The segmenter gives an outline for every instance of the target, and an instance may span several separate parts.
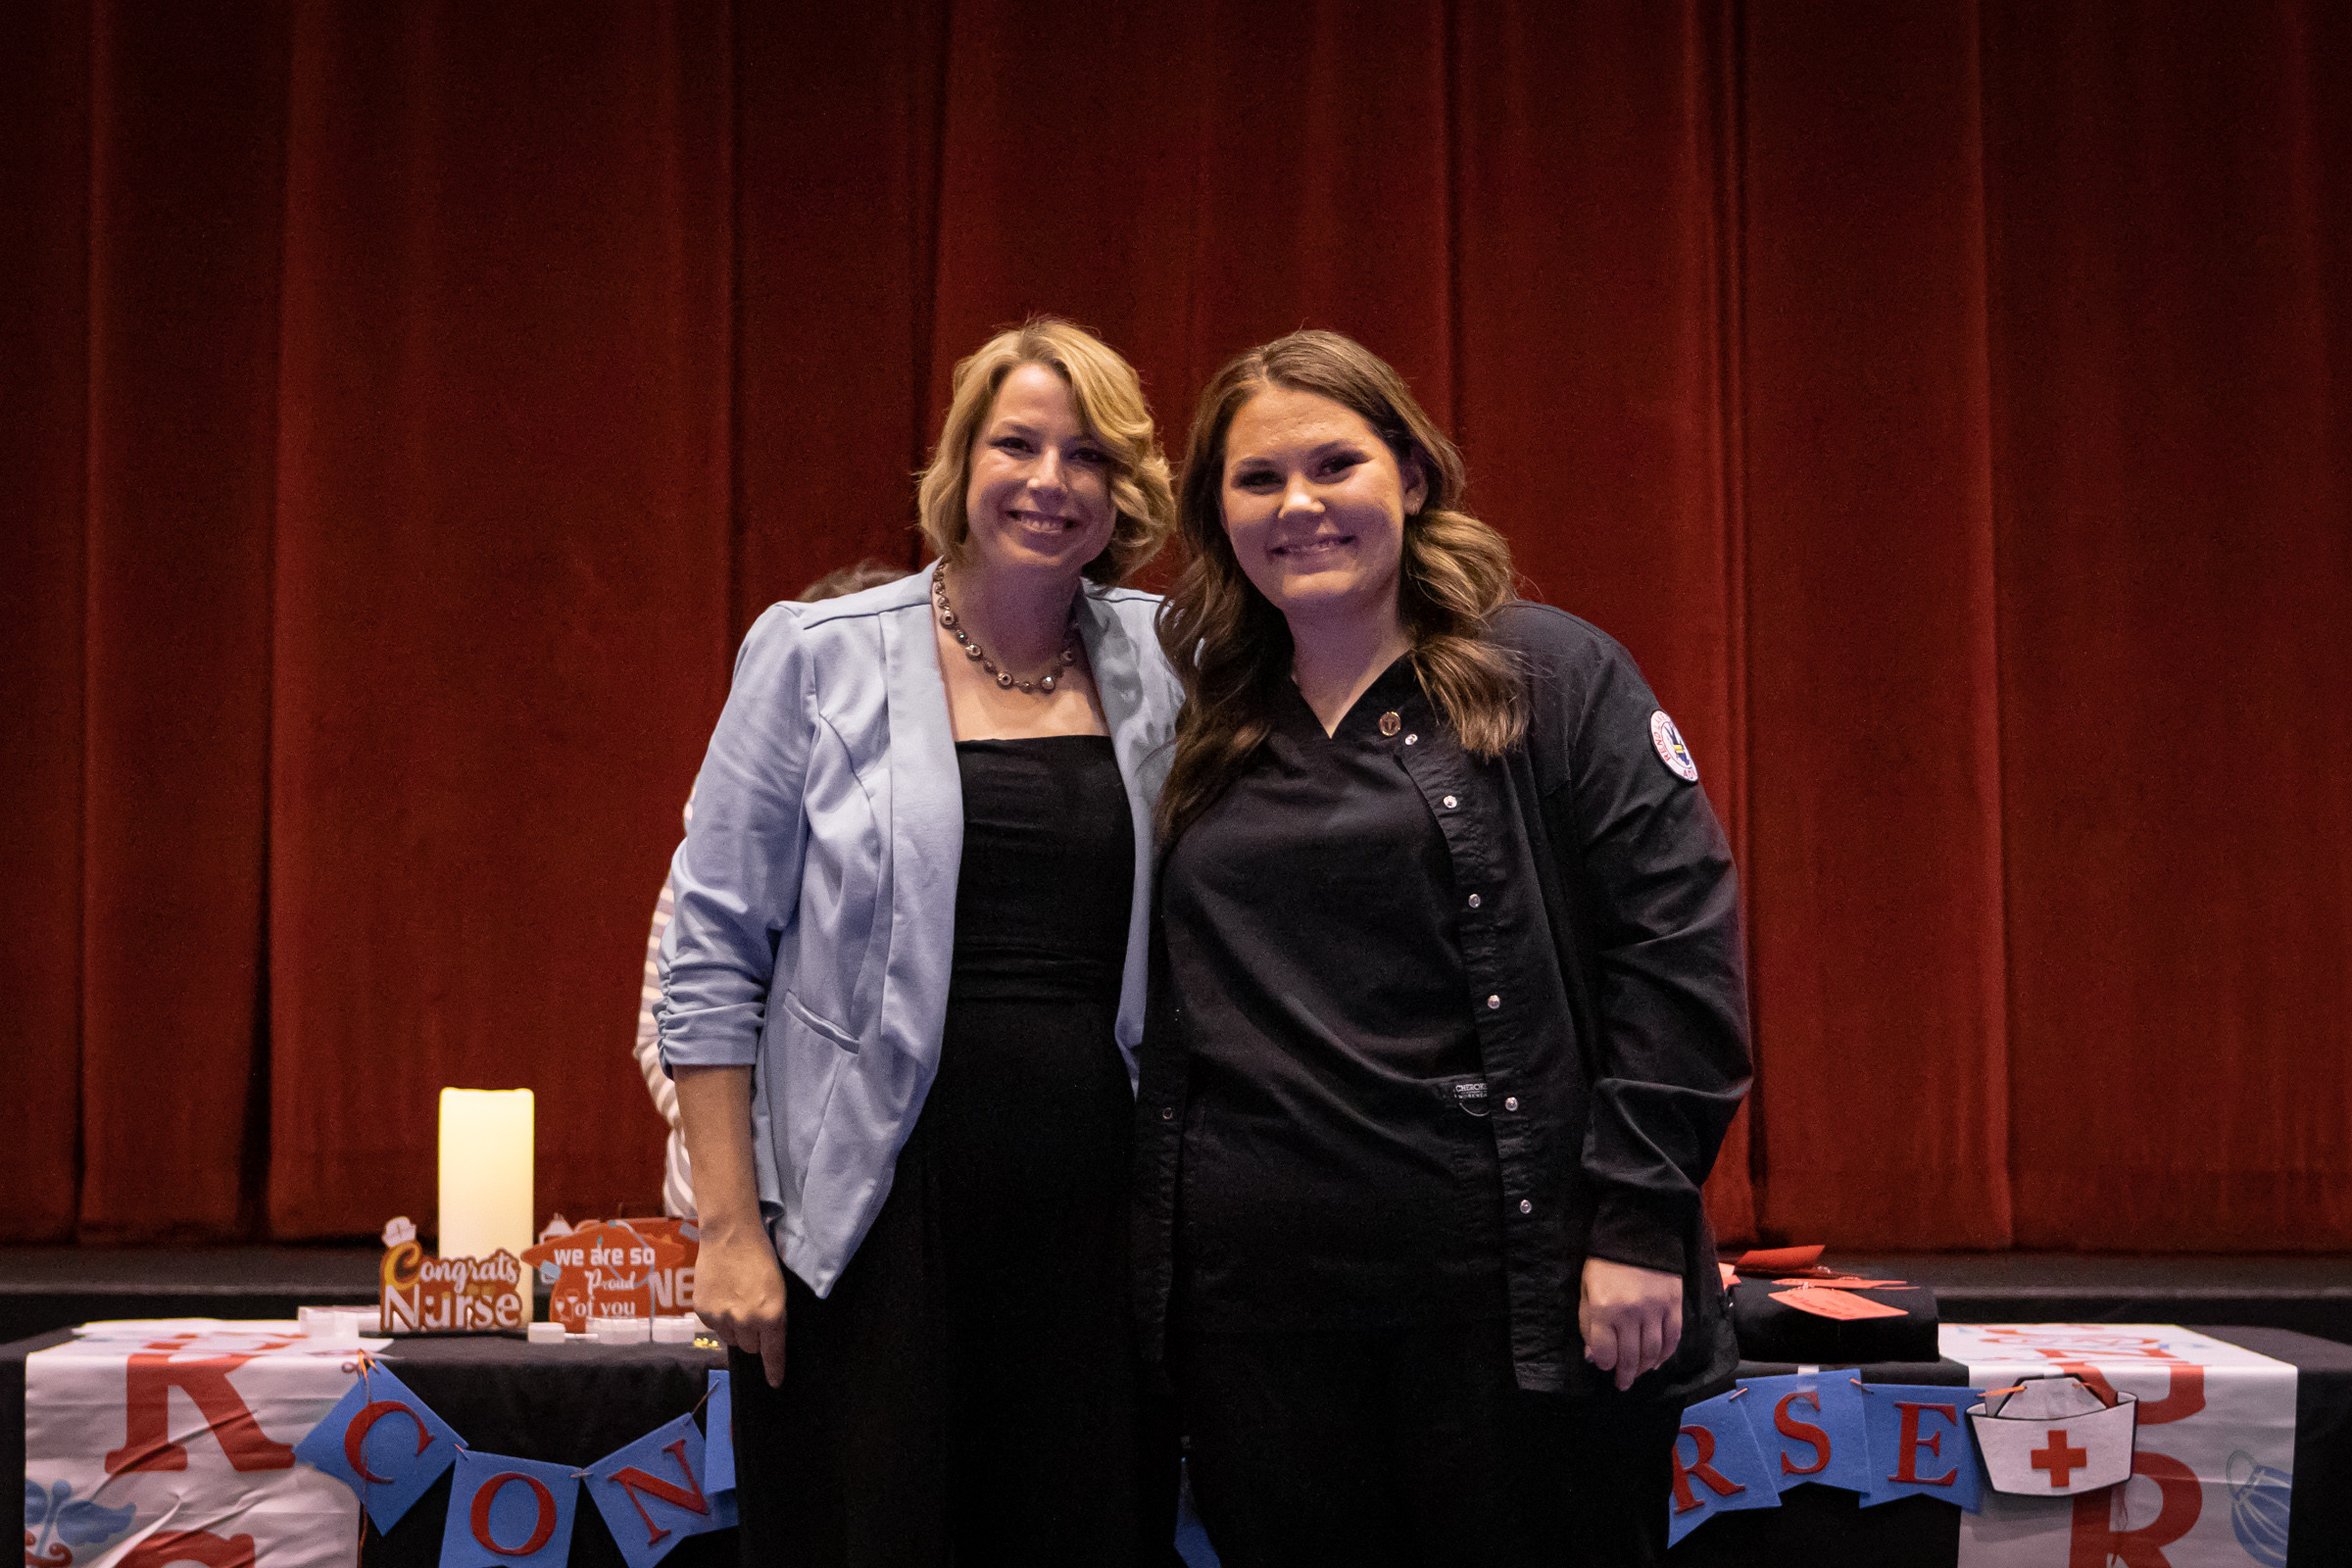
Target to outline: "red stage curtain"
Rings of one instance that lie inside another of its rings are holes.
[[[739,633],[761,606],[859,554],[912,563],[911,491],[956,358],[1027,310],[1071,313],[1131,353],[1178,447],[1194,388],[1232,350],[1308,322],[1357,333],[1400,365],[1469,450],[1473,507],[1510,533],[1532,585],[1624,639],[1685,728],[1742,855],[1752,920],[1760,1085],[1710,1188],[1722,1228],[1873,1245],[2329,1248],[2352,1238],[2352,478],[2343,387],[2352,383],[2351,21],[2319,0],[2117,16],[2097,4],[1756,7],[1207,0],[1185,12],[1032,0],[891,0],[869,7],[323,5],[200,15],[64,0],[16,19],[0,59],[0,199],[36,221],[1,236],[0,341],[22,392],[0,437],[0,482],[26,521],[0,540],[8,876],[33,935],[0,958],[21,1105],[0,1235],[348,1235],[432,1206],[433,1090],[446,1082],[539,1090],[541,1207],[583,1214],[652,1200],[657,1131],[626,1056],[645,918]]]

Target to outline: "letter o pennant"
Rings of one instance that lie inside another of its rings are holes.
[[[457,1454],[440,1555],[441,1568],[503,1568],[507,1565],[558,1565],[566,1562],[578,1503],[578,1477],[570,1466],[466,1450]]]

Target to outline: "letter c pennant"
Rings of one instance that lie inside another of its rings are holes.
[[[379,1364],[366,1367],[342,1397],[296,1446],[295,1458],[343,1482],[357,1494],[379,1533],[387,1532],[452,1463],[460,1445],[456,1432],[390,1371]]]

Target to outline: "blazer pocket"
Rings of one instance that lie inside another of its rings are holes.
[[[858,1055],[860,1048],[858,1040],[846,1030],[811,1011],[790,990],[780,993],[781,1004],[788,1014],[808,1030],[825,1039],[850,1055]]]

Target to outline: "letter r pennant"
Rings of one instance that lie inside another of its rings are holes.
[[[1674,1450],[1669,1512],[1669,1544],[1675,1543],[1717,1512],[1779,1506],[1779,1491],[1745,1413],[1737,1405],[1744,1391],[1736,1390],[1685,1408]]]

